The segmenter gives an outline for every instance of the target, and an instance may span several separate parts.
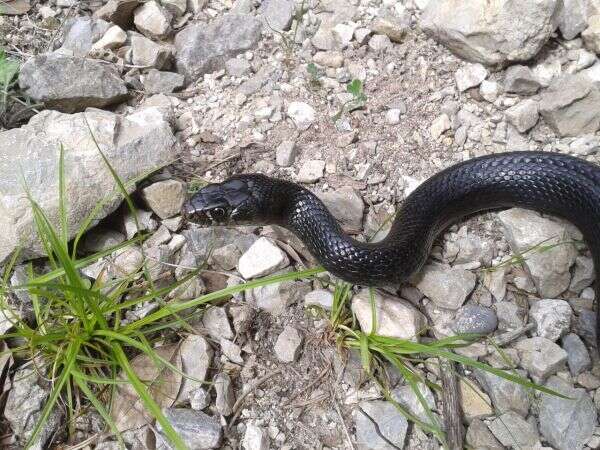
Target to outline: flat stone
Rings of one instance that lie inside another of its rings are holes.
[[[459,382],[460,402],[464,417],[467,423],[471,423],[475,419],[485,418],[493,415],[493,411],[491,407],[491,401],[488,395],[480,390],[472,381],[468,383],[462,379]]]
[[[295,362],[299,355],[302,346],[303,338],[297,329],[291,326],[287,325],[279,335],[276,341],[274,349],[275,354],[280,361],[288,363]]]
[[[558,450],[565,450],[582,449],[585,443],[591,438],[597,423],[597,411],[591,398],[584,389],[571,387],[572,385],[558,377],[552,377],[545,386],[568,397],[567,399],[548,394],[542,394],[539,412],[540,431],[548,443]]]
[[[507,122],[513,125],[519,132],[524,133],[535,126],[539,119],[539,103],[530,99],[526,99],[513,106],[505,111],[505,115]]]
[[[313,56],[313,60],[315,63],[325,67],[338,68],[342,67],[344,62],[344,57],[342,52],[338,51],[319,51]]]
[[[544,298],[556,298],[566,290],[570,283],[570,267],[575,263],[576,251],[572,244],[557,245],[543,252],[529,251],[537,245],[551,245],[570,240],[565,225],[542,217],[538,214],[529,210],[513,208],[497,214],[501,222],[512,251],[521,254],[528,251],[524,264],[532,278],[540,295]]]
[[[291,102],[288,106],[287,111],[287,115],[291,118],[295,125],[299,130],[307,130],[312,124],[316,119],[316,112],[311,106],[306,103],[302,102]]]
[[[205,74],[223,69],[227,60],[256,46],[261,36],[262,22],[254,16],[243,14],[228,13],[212,21],[208,24],[202,23],[192,23],[176,34],[175,41],[177,71],[185,76],[186,83],[191,83]]]
[[[587,28],[588,24],[588,0],[563,0],[563,6],[558,17],[558,27],[564,39],[571,40]]]
[[[590,369],[592,365],[589,353],[585,345],[579,336],[573,333],[571,333],[563,337],[562,342],[562,346],[567,354],[567,363],[572,376],[575,377],[585,371]]]
[[[371,30],[375,33],[386,36],[393,42],[399,43],[403,41],[405,35],[410,28],[410,16],[397,17],[390,13],[386,13],[381,16],[376,18],[370,25]]]
[[[317,196],[320,198],[328,209],[339,222],[342,228],[357,231],[362,229],[363,216],[365,207],[361,196],[352,187],[344,186],[339,189],[322,192],[317,192]]]
[[[272,273],[288,266],[290,262],[288,256],[277,246],[267,238],[261,237],[239,258],[238,269],[241,275],[246,279],[258,278]]]
[[[484,80],[481,83],[479,92],[482,97],[487,101],[491,103],[495,102],[498,97],[500,91],[500,87],[498,83],[494,81]]]
[[[226,338],[227,339],[233,339],[234,335],[225,309],[221,307],[212,306],[207,309],[202,317],[202,323],[212,337],[216,339]]]
[[[181,403],[190,400],[190,396],[193,391],[202,387],[202,382],[207,379],[208,370],[212,365],[212,361],[214,353],[207,341],[203,336],[195,335],[189,335],[183,341],[180,347],[180,352],[182,363],[182,372],[192,378],[183,377],[181,387],[177,396],[176,403]]]
[[[541,95],[540,112],[547,124],[560,136],[577,136],[583,134],[593,133],[600,128],[600,91],[586,75],[582,73],[575,75],[564,75],[553,80],[548,89]]]
[[[459,91],[463,92],[471,88],[479,86],[485,79],[488,75],[488,70],[481,64],[475,63],[473,64],[466,64],[458,69],[455,74],[455,80]]]
[[[490,397],[496,413],[501,413],[512,410],[524,417],[528,415],[530,403],[528,392],[526,388],[518,384],[482,370],[476,370],[475,375],[481,386]],[[525,371],[516,371],[522,377]]]
[[[426,411],[419,398],[411,386],[407,385],[396,387],[391,393],[392,399],[407,409],[410,413],[414,415],[424,422],[428,423],[430,419]],[[436,409],[436,404],[433,394],[429,388],[422,383],[418,383],[417,387],[426,404],[427,404],[430,411]]]
[[[420,273],[411,278],[411,283],[439,307],[456,310],[463,304],[469,294],[473,291],[476,281],[476,277],[472,272],[462,269],[440,264],[427,264]]]
[[[374,401],[364,401],[360,403],[353,413],[356,430],[356,444],[358,448],[366,450],[394,450],[404,447],[408,425],[407,419],[397,409],[392,403],[378,400]]]
[[[199,450],[220,448],[223,433],[222,428],[217,418],[209,416],[203,412],[190,409],[176,408],[165,408],[163,413],[176,432],[189,448],[197,449]],[[157,437],[157,450],[171,450],[172,448],[168,443],[168,439],[162,433],[162,428],[159,422],[156,425],[158,432],[162,434]]]
[[[409,302],[400,298],[392,296],[377,290],[373,291],[373,299],[375,307],[375,322],[377,326],[375,332],[379,335],[393,337],[400,339],[407,339],[415,341],[419,341],[419,336],[424,330],[427,324],[427,320],[423,314],[419,311]],[[351,307],[359,322],[361,328],[363,332],[368,333],[372,332],[373,322],[371,303],[371,295],[369,289],[363,289],[352,298],[352,303]]]
[[[534,302],[530,310],[530,315],[536,325],[536,335],[540,336],[555,342],[560,338],[568,333],[571,325],[571,320],[573,313],[567,301],[556,299],[543,299],[538,301]]]
[[[504,66],[517,61],[527,61],[537,54],[556,28],[556,18],[560,10],[560,2],[553,0],[527,0],[516,3],[504,1],[498,2],[490,2],[486,0],[475,0],[466,2],[462,0],[442,0],[440,1],[429,1],[421,16],[421,27],[424,32],[463,59],[489,66]]]
[[[294,0],[264,0],[258,10],[258,13],[262,15],[264,21],[267,29],[275,30],[280,32],[289,30],[291,26],[294,13]]]
[[[432,123],[430,127],[430,132],[431,136],[435,139],[439,138],[443,133],[451,128],[450,118],[446,114],[442,114],[436,118]]]
[[[325,168],[325,161],[321,160],[307,160],[300,168],[297,177],[298,181],[302,183],[315,183],[323,177]]]
[[[151,94],[159,94],[163,93],[166,94],[174,92],[183,88],[184,86],[184,77],[180,74],[152,69],[146,74],[141,76],[141,81],[146,93]]]
[[[223,355],[232,362],[240,365],[244,363],[243,359],[241,355],[241,348],[236,344],[227,339],[221,338],[219,342]]]
[[[536,93],[540,89],[541,85],[532,71],[529,67],[521,65],[514,65],[506,69],[504,83],[504,88],[505,92],[523,95],[531,95]]]
[[[497,440],[482,420],[474,419],[468,427],[466,435],[466,443],[475,449],[496,450],[504,450],[505,448]]]
[[[286,312],[288,306],[301,300],[310,290],[310,285],[305,282],[299,281],[287,281],[280,283],[276,283],[254,288],[246,292],[247,300],[258,309],[269,313],[275,316],[278,316]]]
[[[60,48],[53,53],[67,56],[82,57],[86,57],[92,48],[94,44],[102,38],[110,27],[110,23],[103,20],[87,17],[73,17],[66,20],[63,27],[63,42]]]
[[[26,95],[37,102],[43,102],[47,108],[70,113],[81,111],[89,107],[100,108],[124,101],[129,96],[125,83],[120,78],[114,65],[78,57],[67,56],[58,54],[42,54],[29,59],[22,65],[19,75],[19,85]]]
[[[318,290],[311,291],[306,294],[304,298],[304,303],[305,307],[309,307],[314,306],[320,307],[329,312],[332,309],[334,296],[332,292],[328,290],[324,289],[316,289]]]
[[[270,447],[269,442],[269,437],[267,431],[262,428],[257,426],[253,424],[246,424],[246,428],[242,442],[242,447],[246,450],[269,450]]]
[[[531,337],[533,338],[524,339],[518,342],[515,347],[519,352],[521,362],[521,366],[527,370],[534,381],[538,383],[542,382],[562,368],[567,360],[567,355],[565,351],[552,341],[542,337]]]
[[[117,25],[113,25],[106,31],[102,38],[95,42],[92,46],[92,50],[99,49],[116,49],[122,46],[126,42],[127,38],[127,33]]]
[[[176,180],[166,180],[157,182],[142,189],[142,196],[152,211],[162,219],[166,219],[179,214],[186,197],[186,192],[184,184]]]
[[[514,412],[509,411],[504,413],[489,424],[489,428],[497,439],[505,446],[516,449],[540,447],[538,432],[530,423]]]
[[[284,167],[289,167],[294,163],[297,153],[296,145],[295,141],[289,140],[283,140],[278,146],[276,150],[276,161],[277,165]]]

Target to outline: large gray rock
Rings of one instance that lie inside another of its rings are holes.
[[[177,433],[190,449],[202,450],[219,448],[222,438],[222,428],[217,418],[209,416],[203,412],[190,409],[176,408],[167,408],[162,411]],[[172,448],[167,439],[163,434],[161,425],[157,423],[157,429],[160,434],[157,437],[157,450],[171,450]]]
[[[550,445],[558,450],[578,450],[583,448],[585,444],[591,437],[596,426],[597,412],[591,397],[586,393],[585,389],[575,388],[563,379],[556,377],[552,377],[545,386],[570,398],[565,399],[548,394],[542,394],[539,415],[540,431]]]
[[[57,54],[42,54],[29,59],[23,64],[19,76],[19,85],[26,95],[37,102],[43,102],[46,107],[66,112],[76,112],[81,111],[88,107],[102,107],[123,101],[127,98],[127,89],[125,83],[119,76],[114,65],[82,58]]]
[[[456,310],[463,304],[467,297],[474,289],[476,282],[476,277],[472,272],[462,269],[439,264],[429,264],[423,268],[421,272],[414,277],[411,281],[420,291],[438,306],[443,308]]]
[[[524,339],[518,342],[515,347],[519,353],[522,367],[526,369],[534,381],[539,383],[544,381],[549,376],[555,374],[559,369],[563,368],[567,360],[567,354],[563,349],[553,342],[548,339],[541,337],[531,337],[533,338]]]
[[[558,18],[558,28],[565,39],[569,40],[573,39],[587,27],[588,4],[588,0],[562,0],[563,6]]]
[[[571,240],[565,225],[549,219],[544,218],[532,211],[518,208],[514,208],[502,212],[498,214],[504,228],[507,239],[513,252],[521,254],[526,252],[524,265],[530,274],[540,295],[545,298],[556,298],[569,287],[571,275],[569,270],[574,263],[577,255],[574,246],[566,242]],[[559,244],[543,252],[533,249],[541,244],[546,245]]]
[[[178,33],[175,39],[176,57],[176,64],[178,72],[184,75],[187,83],[194,81],[204,74],[225,68],[225,62],[230,58],[238,54],[255,47],[260,39],[262,24],[259,19],[250,15],[229,13],[209,24],[201,23],[190,24]]]
[[[491,66],[502,66],[515,61],[526,61],[535,56],[556,28],[561,1],[555,0],[499,0],[495,1],[481,0],[441,0],[429,2],[423,13],[421,26],[426,33],[447,47],[461,58]]]
[[[539,447],[539,437],[537,432],[533,425],[525,420],[520,416],[512,411],[508,411],[495,419],[489,424],[489,428],[497,439],[507,448],[511,448],[518,449]]]
[[[110,26],[110,24],[104,20],[87,17],[77,17],[66,20],[63,29],[63,44],[56,52],[69,56],[77,56],[82,57],[87,56],[88,52],[92,49],[93,44],[99,40],[103,36]]]
[[[541,95],[540,112],[544,119],[553,130],[561,136],[577,136],[582,134],[593,133],[600,128],[600,91],[587,75],[566,75],[553,80],[548,89]]]
[[[362,197],[351,187],[344,186],[339,189],[322,192],[317,192],[317,196],[322,200],[329,210],[340,223],[343,228],[357,231],[362,229],[363,216],[365,207]]]
[[[392,450],[404,448],[404,444],[408,427],[407,419],[402,414],[392,403],[383,401],[362,401],[354,412],[354,419],[356,427],[356,441],[358,448],[365,450]]]
[[[484,390],[490,397],[496,412],[501,413],[511,410],[516,412],[525,418],[528,414],[530,403],[528,393],[526,388],[518,384],[482,370],[476,370],[474,374]],[[524,373],[517,373],[522,376]]]
[[[23,178],[33,197],[48,216],[52,223],[58,225],[58,157],[61,144],[65,152],[65,173],[68,189],[68,223],[71,238],[97,204],[112,192],[116,192],[116,184],[100,155],[90,133],[90,129],[98,144],[122,180],[126,182],[174,160],[178,153],[178,147],[170,126],[162,111],[157,108],[146,108],[124,117],[107,111],[93,110],[72,115],[51,111],[44,111],[33,117],[26,126],[0,133],[0,148],[12,150],[0,155],[0,261],[4,261],[20,245],[23,258],[43,256],[44,252],[36,236],[31,207],[23,191]],[[115,209],[122,201],[116,196],[101,207],[95,220],[100,220]]]

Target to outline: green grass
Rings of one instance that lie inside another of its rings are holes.
[[[363,82],[357,79],[353,79],[346,87],[346,91],[353,97],[342,104],[339,110],[333,117],[333,121],[336,122],[345,114],[364,107],[368,99],[366,94],[364,90]]]
[[[35,105],[23,98],[18,89],[17,76],[19,72],[20,66],[19,62],[8,57],[2,48],[0,48],[0,126],[7,128],[11,128],[20,124],[30,111],[35,109],[39,105]]]

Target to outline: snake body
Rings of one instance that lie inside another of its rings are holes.
[[[600,167],[582,159],[557,153],[543,152],[510,152],[474,158],[449,167],[424,182],[406,198],[386,237],[377,243],[360,242],[344,233],[337,221],[318,198],[306,188],[292,182],[255,174],[237,175],[222,183],[207,186],[195,195],[184,207],[184,215],[202,222],[228,224],[235,223],[278,224],[294,232],[328,271],[349,282],[364,285],[378,285],[403,282],[422,268],[430,252],[434,241],[448,226],[465,217],[485,211],[521,207],[564,218],[579,228],[591,252],[596,272],[600,266]]]

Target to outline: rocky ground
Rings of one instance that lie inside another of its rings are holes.
[[[475,156],[513,150],[553,150],[600,162],[600,4],[595,0],[460,1],[456,0],[287,0],[37,1],[0,2],[0,47],[22,63],[17,85],[29,104],[43,104],[11,121],[8,116],[25,108],[15,103],[3,108],[5,130],[0,132],[0,259],[5,262],[18,245],[30,259],[43,256],[21,187],[18,166],[40,206],[57,217],[57,148],[65,146],[72,228],[77,227],[114,186],[89,131],[125,180],[142,179],[135,191],[142,227],[155,233],[144,245],[116,253],[85,269],[88,278],[117,277],[133,272],[146,256],[155,282],[177,281],[206,260],[209,268],[178,292],[178,298],[190,298],[247,280],[312,264],[303,246],[285,231],[271,227],[211,230],[183,224],[178,213],[186,194],[205,182],[220,181],[233,173],[260,172],[297,181],[316,191],[350,232],[362,238],[374,235],[417,184],[444,168]],[[600,406],[600,366],[597,359],[592,262],[577,230],[565,222],[515,209],[476,218],[455,226],[437,243],[428,266],[396,294],[378,293],[378,333],[408,339],[428,325],[430,337],[442,338],[462,331],[493,335],[503,351],[486,343],[476,343],[459,352],[499,368],[507,368],[573,398],[566,400],[529,391],[488,373],[460,369],[460,389],[467,448],[569,449],[600,448],[597,410]],[[191,448],[300,449],[438,449],[435,438],[408,422],[364,375],[356,354],[337,351],[325,320],[309,306],[332,307],[332,285],[326,280],[288,282],[250,290],[206,311],[180,346],[182,368],[211,383],[204,386],[182,379],[165,411]],[[32,369],[18,369],[4,405],[5,448],[20,448],[49,392],[44,381],[17,375]],[[85,250],[98,251],[135,236],[135,222],[116,198],[105,200],[101,223],[86,237]],[[96,420],[82,420],[74,441],[65,444],[61,418],[57,415],[37,448],[118,448]],[[120,420],[129,448],[170,448],[157,428],[131,415]],[[391,375],[393,397],[417,416],[424,414],[415,394],[396,373]],[[361,327],[370,331],[372,313],[366,293],[357,288],[351,305]],[[428,381],[439,383],[439,368],[432,359],[415,365]],[[436,414],[441,414],[441,394],[422,385],[422,393]],[[145,316],[159,305],[151,303],[131,312],[131,319]],[[7,332],[11,324],[0,322],[0,331]]]

